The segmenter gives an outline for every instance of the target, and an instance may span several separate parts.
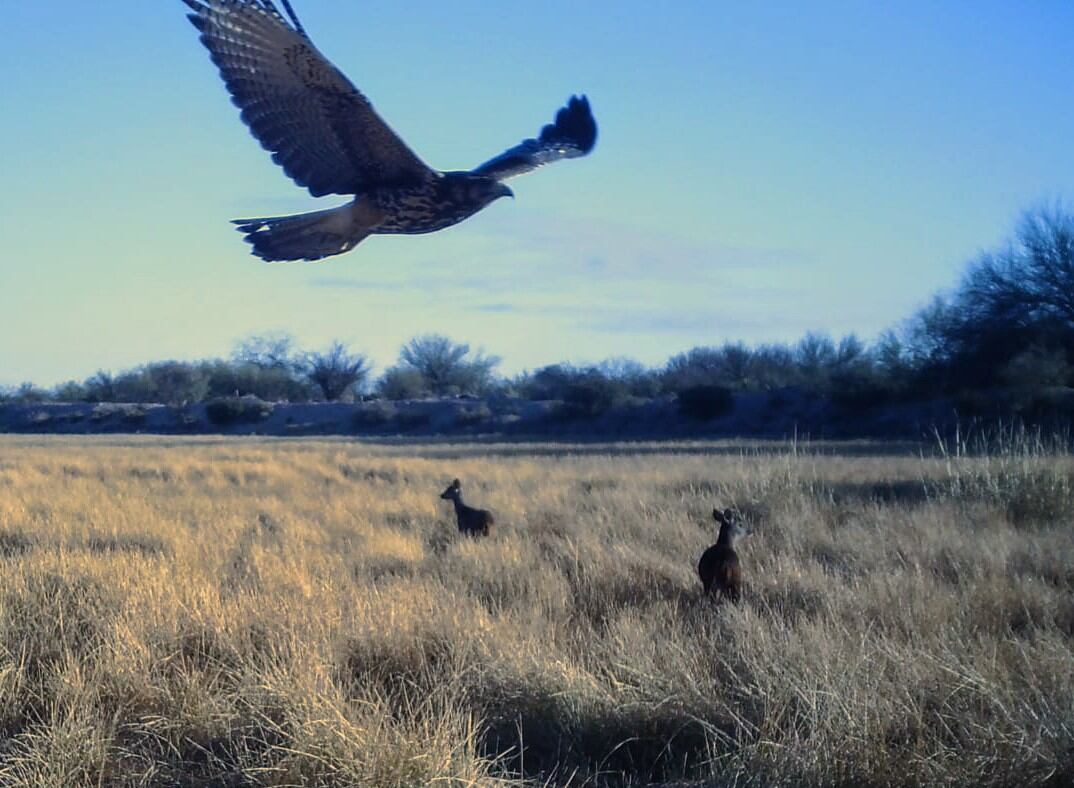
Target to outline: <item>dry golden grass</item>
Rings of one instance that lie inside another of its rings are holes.
[[[991,458],[955,451],[931,459],[882,445],[645,444],[625,447],[525,445],[371,445],[342,441],[7,438],[0,439],[0,785],[25,786],[484,786],[1068,785],[1074,778],[1074,462],[1039,445],[1009,443]],[[694,564],[715,534],[712,506],[738,505],[757,530],[741,549],[748,587],[741,606],[718,606],[702,599]],[[459,538],[450,506],[437,495],[457,475],[470,503],[494,510],[498,525],[487,541]]]

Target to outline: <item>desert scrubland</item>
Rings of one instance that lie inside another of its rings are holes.
[[[737,786],[1068,785],[1074,775],[1074,461],[1033,436],[1007,434],[985,447],[783,443],[521,444],[382,444],[321,440],[0,437],[0,784],[26,786]],[[712,507],[737,507],[756,532],[740,548],[747,584],[741,605],[718,604],[701,596],[695,561],[716,536]],[[463,538],[440,491],[459,476],[468,502],[494,511],[497,523],[489,539]]]

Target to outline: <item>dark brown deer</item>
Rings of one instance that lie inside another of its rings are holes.
[[[750,534],[732,510],[728,509],[721,513],[718,509],[713,509],[713,517],[720,525],[720,532],[717,542],[706,550],[699,560],[698,571],[705,592],[718,595],[737,603],[741,597],[742,577],[741,565],[735,547],[739,539]]]
[[[452,483],[441,495],[441,499],[453,501],[457,518],[458,529],[462,533],[469,536],[488,536],[494,521],[493,515],[489,511],[470,507],[462,501],[461,480],[455,479]]]

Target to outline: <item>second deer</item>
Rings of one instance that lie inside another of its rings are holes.
[[[698,566],[698,572],[705,592],[720,595],[737,603],[741,597],[742,573],[740,562],[735,547],[739,539],[749,534],[748,530],[742,525],[737,516],[730,508],[721,513],[718,509],[713,509],[713,517],[720,525],[720,532],[717,542],[706,550],[701,557]]]
[[[488,536],[494,521],[493,515],[487,510],[473,508],[465,504],[462,499],[461,483],[459,479],[455,479],[452,483],[441,495],[441,499],[453,501],[459,530],[463,534],[471,536]]]

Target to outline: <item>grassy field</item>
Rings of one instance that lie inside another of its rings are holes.
[[[1074,461],[1029,439],[1008,439],[990,457],[879,444],[371,445],[344,441],[0,438],[0,786],[731,786],[1070,785],[1074,770]],[[718,605],[701,597],[695,561],[715,537],[712,507],[737,506],[756,530],[740,549],[748,583],[741,605]],[[494,510],[498,524],[489,540],[461,539],[441,490],[459,476],[469,503]]]

